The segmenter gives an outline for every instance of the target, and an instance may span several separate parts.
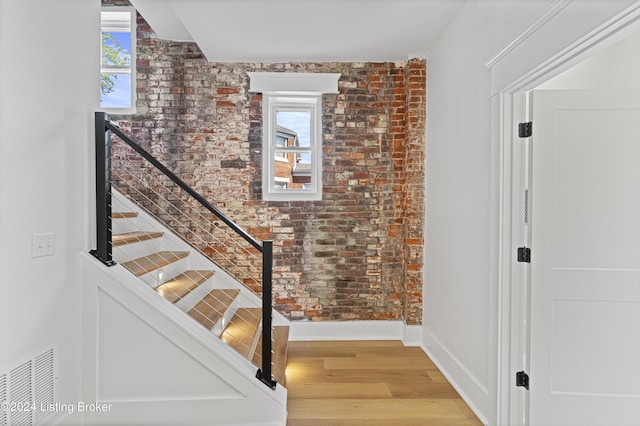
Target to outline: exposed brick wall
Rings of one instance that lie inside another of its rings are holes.
[[[404,284],[405,306],[404,316],[408,323],[418,323],[422,316],[422,298],[424,238],[425,190],[424,180],[425,172],[426,82],[426,64],[424,60],[416,59],[411,59],[406,66],[406,133],[404,143],[404,178],[402,194],[403,205],[400,210],[403,215],[404,230],[405,266]]]
[[[403,319],[409,324],[419,324],[421,319],[424,188],[426,65],[424,60],[416,59],[395,63],[301,63],[279,64],[237,63],[208,63],[194,43],[174,42],[157,39],[150,27],[139,17],[137,48],[137,115],[116,117],[126,131],[230,217],[258,238],[273,238],[275,247],[274,298],[276,308],[290,319],[336,320]],[[262,96],[248,91],[249,71],[340,72],[339,94],[323,96],[323,200],[311,202],[265,202],[261,200]],[[209,247],[210,254],[224,248]]]

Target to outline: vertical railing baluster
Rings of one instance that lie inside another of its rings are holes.
[[[110,119],[107,113],[101,112],[95,112],[95,148],[96,170],[96,249],[89,252],[107,266],[112,266],[116,264],[112,257],[112,229],[111,222],[112,218],[111,205],[111,132],[107,129],[106,124]]]
[[[256,377],[273,389],[275,389],[277,382],[272,379],[272,284],[273,256],[273,242],[269,240],[265,240],[262,246],[263,263],[262,268],[262,363],[262,368],[258,370]]]

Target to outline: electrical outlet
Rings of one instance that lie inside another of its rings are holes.
[[[41,234],[33,234],[32,239],[32,257],[38,257],[49,256],[54,255],[55,251],[55,233],[43,233]]]

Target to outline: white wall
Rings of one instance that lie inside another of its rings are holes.
[[[428,57],[428,84],[426,180],[427,184],[423,341],[426,350],[484,422],[494,425],[498,421],[499,357],[498,339],[500,303],[500,195],[501,151],[499,130],[501,117],[499,92],[631,4],[631,0],[577,0],[573,2],[548,0],[469,0],[430,51]],[[555,7],[555,12],[547,15],[548,19],[521,40],[515,39],[542,15]],[[489,67],[483,65],[514,41],[518,41]]]
[[[0,374],[53,343],[57,345],[58,374],[56,383],[60,402],[77,402],[80,394],[80,316],[79,252],[88,249],[87,227],[89,144],[93,137],[91,132],[92,112],[98,104],[99,40],[99,0],[1,0],[0,5],[0,261],[2,295],[0,302]],[[55,254],[49,257],[31,258],[32,233],[55,233]]]

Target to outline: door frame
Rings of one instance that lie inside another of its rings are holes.
[[[528,92],[553,77],[581,62],[589,56],[614,44],[629,35],[640,31],[640,2],[638,2],[582,38],[534,68],[500,91],[492,98],[492,132],[499,140],[499,192],[500,196],[499,205],[498,314],[497,425],[529,425],[528,394],[524,389],[514,387],[515,373],[528,367],[528,309],[530,302],[526,288],[528,268],[517,262],[515,256],[517,248],[522,245],[525,237],[521,219],[523,215],[523,193],[525,177],[524,147],[517,133],[518,123],[528,121]]]

